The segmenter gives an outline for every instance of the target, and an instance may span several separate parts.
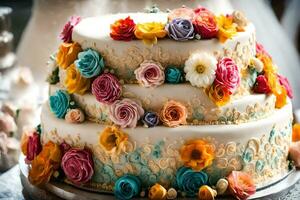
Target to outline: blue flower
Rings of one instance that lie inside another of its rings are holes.
[[[177,67],[169,66],[165,69],[165,81],[168,83],[177,84],[181,82],[183,82],[183,75],[182,70],[178,69]]]
[[[49,97],[49,104],[51,112],[53,112],[57,118],[64,118],[66,114],[69,107],[70,101],[71,100],[70,96],[66,91],[62,90],[59,90],[55,92],[55,94]]]
[[[96,51],[92,49],[88,49],[78,54],[78,58],[75,62],[75,64],[78,69],[83,77],[87,78],[91,78],[96,76],[100,74],[103,71],[104,67],[104,61],[102,56]]]
[[[184,41],[195,38],[194,37],[194,29],[193,25],[191,21],[186,19],[185,19],[178,18],[174,19],[169,23],[165,26],[167,27],[165,28],[168,33],[169,37],[177,41]]]
[[[141,184],[140,180],[136,177],[131,175],[124,175],[117,180],[114,187],[114,194],[117,199],[125,200],[130,199],[131,199],[139,194],[141,190]]]
[[[142,119],[142,122],[148,127],[152,127],[157,126],[159,122],[159,119],[158,115],[154,112],[147,111],[144,115]]]
[[[201,171],[200,172],[194,171],[190,168],[184,167],[182,167],[178,169],[176,175],[176,179],[177,185],[182,192],[185,192],[188,197],[194,197],[198,192],[199,188],[203,185],[207,184],[208,180],[208,176],[205,172]]]

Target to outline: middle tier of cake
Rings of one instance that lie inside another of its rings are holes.
[[[136,84],[124,84],[122,94],[123,98],[135,99],[141,103],[144,110],[159,113],[165,103],[169,100],[173,100],[181,103],[186,107],[188,112],[187,123],[191,125],[208,124],[236,124],[256,120],[267,117],[272,114],[275,108],[275,95],[251,94],[243,96],[233,96],[231,102],[221,107],[216,106],[207,95],[204,90],[194,87],[189,84],[182,84],[178,85],[166,84],[156,88],[149,88],[141,87]],[[103,124],[113,124],[109,117],[109,105],[98,102],[95,96],[90,93],[87,93],[83,95],[73,94],[73,98],[80,108],[83,109],[89,120]],[[65,89],[58,84],[57,86],[50,85],[50,95],[52,95],[58,90]]]

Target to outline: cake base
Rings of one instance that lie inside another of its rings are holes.
[[[106,199],[115,199],[113,195],[110,194],[91,192],[75,187],[65,183],[53,181],[47,184],[46,184],[44,188],[39,188],[31,184],[28,180],[28,165],[24,161],[24,157],[22,154],[19,159],[20,173],[21,182],[24,188],[25,195],[29,195],[32,199],[47,200],[62,200],[60,199],[69,200],[84,200],[89,199],[93,200]],[[286,199],[285,197],[290,190],[294,188],[296,183],[300,180],[300,171],[291,170],[289,174],[276,182],[272,184],[267,187],[261,188],[252,196],[248,199]],[[228,196],[229,197],[218,197],[217,200],[228,200],[233,198]]]

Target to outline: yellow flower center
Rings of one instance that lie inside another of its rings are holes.
[[[204,72],[206,68],[204,65],[200,64],[196,66],[196,71],[200,74],[204,73]]]

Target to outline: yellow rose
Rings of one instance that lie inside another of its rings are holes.
[[[233,18],[228,16],[220,15],[221,16],[217,17],[217,24],[219,29],[218,33],[218,37],[220,42],[223,43],[228,39],[232,38],[233,36],[237,34],[237,29],[236,31],[237,26],[234,22],[233,24]]]
[[[62,43],[59,48],[59,50],[57,54],[57,62],[60,67],[64,69],[67,69],[70,65],[74,63],[74,62],[77,58],[78,53],[83,50],[81,48],[81,47],[79,44],[75,42],[76,43]]]
[[[161,200],[166,199],[167,195],[167,191],[164,187],[159,184],[156,183],[156,184],[151,187],[149,191],[148,198],[151,200]]]
[[[107,126],[102,132],[99,139],[100,144],[107,152],[111,152],[115,151],[115,152],[119,153],[126,140],[127,142],[128,137],[126,133],[122,132],[118,127],[114,126]]]
[[[75,93],[82,95],[88,90],[89,90],[91,81],[87,78],[84,78],[80,73],[75,66],[75,64],[72,64],[67,68],[66,73],[66,78],[64,83],[66,88],[67,88],[67,91],[72,94]]]
[[[167,34],[167,33],[164,28],[166,26],[162,23],[156,22],[148,22],[150,23],[146,23],[138,24],[136,26],[135,35],[138,39],[142,39],[144,43],[148,45],[152,45],[157,43],[157,38],[164,38]]]

